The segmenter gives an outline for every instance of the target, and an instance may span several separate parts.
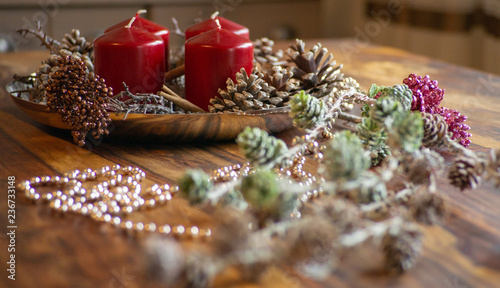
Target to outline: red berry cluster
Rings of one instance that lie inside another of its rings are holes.
[[[457,110],[439,106],[444,96],[445,90],[438,87],[438,82],[430,79],[428,75],[422,78],[421,76],[414,74],[410,74],[408,78],[404,79],[403,83],[407,85],[413,92],[413,98],[411,110],[416,111],[424,112],[432,114],[436,113],[442,116],[448,125],[448,129],[452,134],[451,138],[456,139],[465,147],[469,147],[470,141],[468,138],[472,136],[468,131],[470,128],[465,122],[467,118],[465,115],[461,115]]]

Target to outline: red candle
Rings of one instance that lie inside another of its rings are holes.
[[[185,44],[185,91],[186,99],[203,109],[208,110],[209,100],[217,95],[218,89],[222,89],[226,87],[226,82],[229,77],[235,81],[235,75],[243,67],[249,75],[252,71],[253,65],[253,46],[252,42],[218,26],[217,28],[201,34],[186,41]]]
[[[249,39],[249,29],[236,23],[226,19],[222,17],[219,17],[217,12],[212,15],[210,19],[204,21],[194,25],[187,28],[185,32],[185,36],[186,40],[205,32],[212,30],[217,28],[217,25],[214,20],[216,19],[219,21],[221,28],[230,31],[244,38]]]
[[[94,66],[96,74],[105,79],[107,85],[112,87],[115,95],[124,90],[123,83],[124,81],[132,93],[155,93],[160,90],[164,82],[165,68],[165,51],[163,39],[142,29],[132,26],[133,17],[129,25],[116,29],[98,38],[94,42]]]
[[[158,24],[143,18],[137,17],[137,19],[133,22],[132,26],[138,28],[143,29],[160,37],[163,39],[165,50],[165,70],[168,71],[170,67],[169,64],[169,30],[166,28]],[[105,33],[108,33],[116,29],[121,28],[127,25],[130,21],[130,19],[127,19],[105,30]],[[145,12],[145,10],[140,10],[137,14],[143,14],[139,12]]]

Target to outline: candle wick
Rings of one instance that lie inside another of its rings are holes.
[[[141,14],[147,13],[147,10],[143,9],[139,9],[141,10],[138,10],[134,17],[132,17],[128,24],[124,27],[128,28],[132,28],[131,27],[134,22],[139,16]]]
[[[219,18],[215,19],[215,22],[219,31],[220,30],[222,29],[219,19],[217,19]]]
[[[209,18],[214,19],[219,15],[219,11],[215,11],[211,16],[211,17]]]

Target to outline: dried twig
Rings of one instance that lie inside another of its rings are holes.
[[[37,27],[36,30],[30,29],[18,29],[17,32],[23,36],[24,37],[25,37],[29,34],[31,34],[35,36],[41,40],[41,45],[46,47],[47,48],[52,52],[50,53],[57,53],[62,45],[61,43],[54,39],[53,39],[46,34],[42,29],[42,27],[39,21],[36,21],[35,23]]]

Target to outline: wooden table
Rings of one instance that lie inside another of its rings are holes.
[[[52,130],[33,121],[16,108],[4,88],[15,73],[26,74],[35,71],[42,59],[48,55],[44,52],[25,52],[16,54],[0,54],[0,173],[0,208],[0,237],[1,287],[156,287],[145,272],[144,236],[125,235],[112,227],[98,224],[78,215],[59,216],[43,205],[31,205],[19,195],[16,199],[16,280],[12,281],[6,276],[7,248],[7,176],[15,176],[17,183],[34,176],[60,174],[71,169],[97,168],[115,163],[138,166],[145,170],[148,176],[145,186],[154,183],[175,183],[186,168],[197,167],[209,172],[221,166],[245,162],[234,142],[169,145],[151,143],[144,145],[105,142],[91,150],[79,148],[73,144],[69,132]],[[229,271],[216,279],[216,287],[442,287],[450,288],[467,287],[500,287],[500,192],[489,184],[482,185],[479,190],[462,193],[450,187],[445,179],[440,179],[439,187],[450,207],[450,216],[442,226],[425,227],[424,253],[415,268],[400,277],[389,277],[380,272],[380,263],[366,266],[362,255],[358,255],[358,260],[343,264],[327,281],[318,283],[298,276],[285,267],[277,267],[267,271],[259,283],[246,283]],[[411,73],[423,75],[429,74],[447,91],[443,106],[457,109],[467,116],[473,135],[471,149],[482,150],[500,145],[500,103],[499,99],[500,77],[452,65],[391,48],[367,45],[353,41],[320,40],[336,57],[338,63],[343,63],[345,73],[356,78],[365,90],[372,83],[391,86],[400,82]],[[141,219],[183,224],[211,225],[209,215],[188,205],[184,199],[176,199],[170,205],[142,214]],[[298,132],[292,130],[277,135],[288,141]],[[306,41],[308,48],[319,41]],[[194,243],[185,245],[204,245]]]

